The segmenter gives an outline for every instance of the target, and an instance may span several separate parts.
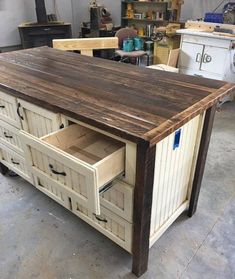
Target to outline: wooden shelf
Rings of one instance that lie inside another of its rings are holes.
[[[149,2],[145,1],[122,1],[122,3],[129,4],[135,3],[142,4],[168,4],[168,2],[151,2],[147,1]]]
[[[134,18],[122,17],[123,20],[137,21],[148,22],[158,22],[158,23],[162,22],[163,23],[167,21],[168,20],[160,20],[146,19],[138,19]]]

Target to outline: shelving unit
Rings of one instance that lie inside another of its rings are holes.
[[[168,21],[169,17],[168,8],[168,2],[162,1],[157,2],[137,1],[122,1],[122,8],[121,21],[122,27],[130,26],[134,26],[137,30],[141,30],[141,29],[145,31],[147,23],[148,24],[152,24],[158,27],[159,26],[166,25]],[[145,37],[145,33],[141,32],[142,31],[139,32],[142,37]],[[128,10],[131,6],[131,14],[128,14]],[[137,16],[141,17],[142,18],[137,18]]]

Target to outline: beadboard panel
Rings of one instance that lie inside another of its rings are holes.
[[[151,222],[150,239],[150,245],[152,245],[170,225],[188,206],[188,192],[191,187],[193,171],[195,167],[194,163],[196,159],[198,143],[201,133],[204,115],[199,115],[163,140],[156,145],[156,156],[154,182]],[[180,129],[181,133],[179,146],[174,149],[175,135]]]

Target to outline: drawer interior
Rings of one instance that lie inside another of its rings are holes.
[[[43,137],[42,140],[54,146],[75,157],[91,165],[94,165],[110,155],[124,146],[125,144],[117,140],[104,135],[85,127],[81,126],[77,124],[72,124],[72,125],[48,136]]]

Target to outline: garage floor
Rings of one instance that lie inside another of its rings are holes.
[[[1,177],[0,176],[0,279],[78,279],[123,278],[127,279],[136,278],[130,272],[132,260],[130,255],[68,211],[63,208],[20,178]],[[235,102],[223,105],[221,112],[217,113],[199,204],[197,214],[189,220],[184,213],[150,250],[149,270],[142,278],[156,279],[161,278],[209,278],[230,279],[235,278]]]

